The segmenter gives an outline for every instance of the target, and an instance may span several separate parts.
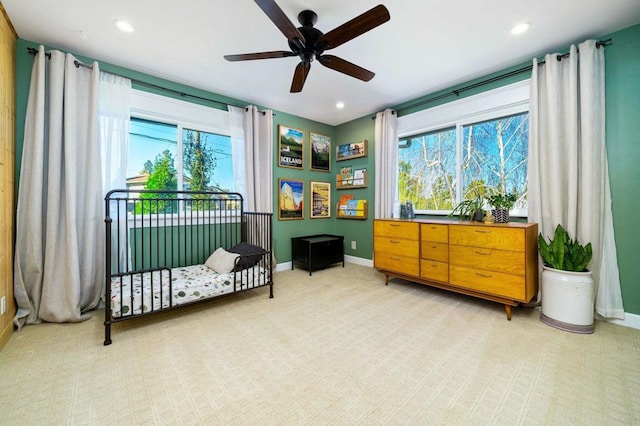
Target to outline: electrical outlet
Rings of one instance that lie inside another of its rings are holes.
[[[356,250],[356,241],[351,241],[351,248],[352,250]]]
[[[0,300],[0,315],[4,315],[6,311],[6,296],[3,296]]]

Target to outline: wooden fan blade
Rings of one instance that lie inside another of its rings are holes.
[[[294,53],[289,51],[271,51],[267,52],[251,53],[245,54],[225,55],[224,58],[229,61],[236,61],[255,60],[262,59],[281,58],[285,57],[298,56]]]
[[[370,81],[375,75],[375,73],[361,67],[338,57],[331,55],[323,55],[317,58],[320,63],[325,66],[332,69],[364,81]]]
[[[317,45],[321,47],[325,50],[334,48],[372,29],[390,20],[390,14],[386,7],[382,5],[377,6],[323,35],[318,40]]]
[[[298,45],[302,48],[305,42],[305,38],[292,22],[289,19],[284,13],[280,7],[276,4],[274,0],[254,0],[255,2],[285,36],[290,41],[299,40]]]
[[[294,75],[291,87],[290,92],[293,93],[301,92],[310,69],[310,62],[300,62],[297,66]]]

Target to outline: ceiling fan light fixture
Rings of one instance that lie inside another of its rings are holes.
[[[511,29],[511,34],[514,35],[519,35],[525,33],[531,26],[532,25],[528,22],[521,22],[517,24]]]
[[[133,26],[129,23],[125,21],[121,20],[116,20],[115,19],[114,24],[119,30],[123,32],[130,33],[134,31],[135,30]]]

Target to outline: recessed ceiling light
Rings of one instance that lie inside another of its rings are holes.
[[[523,22],[516,24],[511,30],[511,34],[516,35],[522,34],[528,30],[530,28],[531,24],[528,22]]]
[[[132,25],[125,21],[119,20],[113,21],[115,26],[122,31],[125,32],[129,33],[134,31],[134,27]]]
[[[336,108],[340,109],[344,108],[345,105],[344,102],[337,102],[336,104]]]

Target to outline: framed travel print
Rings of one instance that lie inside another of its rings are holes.
[[[318,171],[331,172],[331,138],[327,136],[315,133],[310,133],[310,169]]]
[[[326,182],[312,182],[310,184],[310,193],[311,197],[310,206],[310,218],[331,218],[331,184]]]
[[[364,140],[359,142],[336,146],[336,161],[340,161],[355,158],[367,156],[367,142],[368,141]]]
[[[303,180],[299,180],[284,178],[278,178],[278,220],[295,220],[304,218],[303,208],[304,184]]]
[[[304,131],[281,125],[278,126],[279,150],[279,157],[278,166],[303,170]]]

